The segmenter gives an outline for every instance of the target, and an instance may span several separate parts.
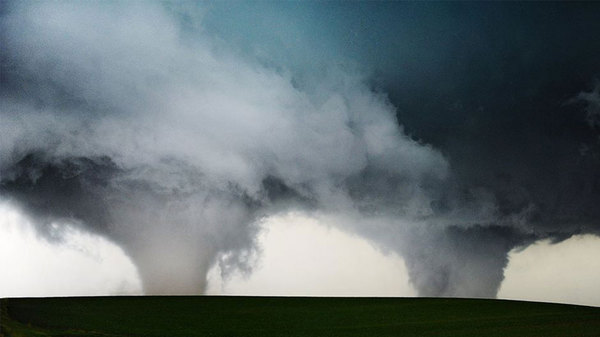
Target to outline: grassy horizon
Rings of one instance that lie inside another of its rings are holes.
[[[562,304],[505,300],[445,298],[401,298],[283,297],[193,296],[118,296],[112,297],[14,298],[0,299],[1,320],[0,331],[1,336],[258,336],[490,336],[597,336],[600,329],[600,308]]]

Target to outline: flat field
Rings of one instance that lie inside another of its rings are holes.
[[[1,316],[0,335],[16,337],[25,336],[261,336],[488,336],[600,336],[600,308],[543,303],[497,300],[433,298],[305,298],[283,297],[224,297],[208,296],[186,297],[141,297],[95,297],[4,299],[0,300]]]

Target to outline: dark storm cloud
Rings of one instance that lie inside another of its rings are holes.
[[[478,285],[473,285],[471,293],[492,294],[502,278],[501,271],[507,251],[536,237],[551,237],[558,241],[576,233],[599,233],[600,220],[600,171],[597,79],[600,74],[599,6],[595,3],[425,3],[366,3],[356,4],[328,3],[311,6],[282,5],[276,11],[284,22],[290,22],[297,29],[270,33],[284,37],[284,41],[294,37],[285,33],[298,30],[297,41],[310,40],[315,49],[332,48],[322,52],[325,59],[352,60],[369,73],[372,87],[386,93],[397,108],[398,121],[411,136],[432,145],[446,155],[452,170],[451,177],[442,183],[436,181],[431,206],[435,214],[431,223],[446,224],[417,240],[404,254],[415,284],[427,279],[440,287],[418,286],[422,294],[469,294],[457,290],[464,281],[433,282],[440,275],[467,272],[481,253],[474,243],[455,248],[453,237],[464,236],[466,240],[490,244],[488,268],[469,271],[472,279],[482,279],[494,274],[494,281],[484,281],[489,287],[484,291],[476,291]],[[299,50],[290,57],[301,70],[306,63],[318,69],[323,58],[314,59]],[[511,239],[494,239],[497,226],[508,227]],[[230,32],[232,36],[251,46],[253,39]],[[385,183],[371,190],[381,192],[393,184]],[[477,230],[452,232],[452,228],[466,227]],[[387,240],[379,235],[368,233],[381,243]],[[358,194],[370,195],[369,187]],[[238,14],[248,18],[261,14]],[[303,23],[313,20],[317,23],[308,26]]]
[[[325,219],[404,256],[413,282],[421,295],[495,296],[510,249],[544,237],[562,239],[579,232],[598,232],[600,222],[600,167],[597,120],[598,94],[593,81],[600,73],[599,6],[595,4],[297,3],[141,4],[16,3],[2,5],[2,104],[0,108],[0,193],[21,203],[41,225],[55,219],[69,219],[118,241],[136,262],[149,292],[202,292],[208,267],[219,262],[223,270],[251,268],[259,218],[290,208],[320,213]]]
[[[186,32],[176,19],[180,8],[169,10],[158,4],[71,3],[16,3],[3,16],[3,69],[6,76],[2,94],[0,167],[1,193],[23,205],[44,229],[52,220],[71,221],[108,236],[121,245],[138,265],[147,293],[186,293],[203,291],[208,268],[218,262],[224,272],[233,268],[250,269],[254,253],[258,218],[290,207],[329,208],[338,212],[353,207],[344,182],[373,167],[393,177],[407,189],[396,194],[404,200],[427,199],[418,182],[428,177],[440,179],[447,173],[447,162],[437,151],[407,138],[395,123],[394,110],[384,97],[368,90],[358,73],[334,68],[307,92],[295,86],[290,75],[240,54],[234,48],[199,30]]]

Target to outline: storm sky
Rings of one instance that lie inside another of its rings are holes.
[[[579,261],[596,260],[590,245],[600,232],[600,89],[600,3],[317,3],[225,2],[212,3],[86,2],[3,2],[0,6],[0,98],[0,216],[12,234],[17,227],[54,247],[66,247],[77,238],[97,237],[110,258],[123,259],[126,285],[113,291],[135,288],[132,273],[139,273],[142,291],[149,294],[196,294],[216,291],[209,284],[217,272],[224,281],[240,276],[285,281],[286,266],[294,266],[294,248],[308,256],[323,256],[359,241],[369,246],[360,251],[384,262],[362,274],[380,274],[398,281],[398,287],[420,296],[494,297],[508,289],[527,289],[527,282],[516,279],[508,259],[527,259],[529,268],[552,265],[537,249],[566,249]],[[280,226],[286,222],[315,237],[273,257],[273,251],[294,241]],[[350,253],[343,264],[360,272],[368,264]],[[342,262],[319,263],[304,259],[307,270],[324,270]],[[316,292],[338,294],[332,284]],[[343,294],[382,294],[354,289]],[[399,260],[403,278],[393,274]],[[289,285],[300,277],[288,276]],[[389,289],[389,283],[372,287]]]

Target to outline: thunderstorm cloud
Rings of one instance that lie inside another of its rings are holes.
[[[600,29],[598,4],[555,4],[269,3],[11,2],[0,5],[1,82],[0,125],[0,198],[21,207],[42,236],[61,241],[53,223],[61,221],[114,241],[135,263],[146,293],[204,293],[209,269],[217,264],[222,272],[250,271],[260,253],[257,240],[262,219],[292,212],[308,214],[342,230],[363,237],[381,249],[403,256],[410,280],[421,296],[496,296],[510,252],[542,238],[557,242],[578,234],[598,234],[600,223],[599,87],[593,81],[600,73],[600,40],[594,37]]]

